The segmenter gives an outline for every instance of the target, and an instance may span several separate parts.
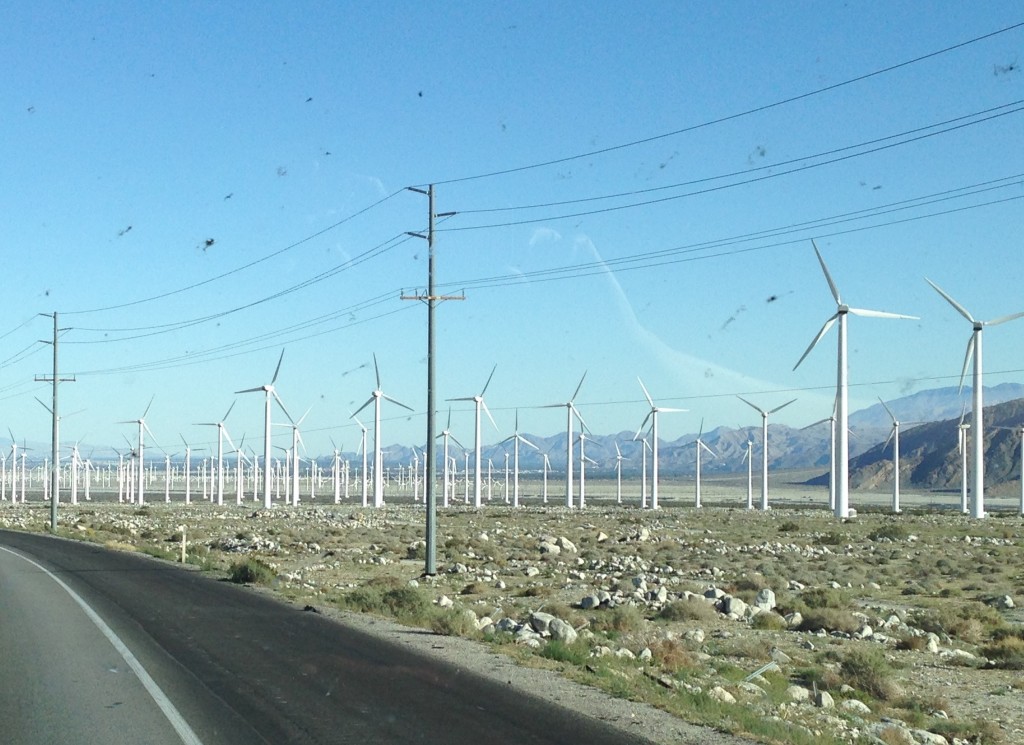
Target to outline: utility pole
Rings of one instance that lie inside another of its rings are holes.
[[[431,184],[426,191],[415,187],[407,187],[411,191],[428,196],[428,233],[408,232],[412,236],[425,239],[428,244],[428,286],[426,295],[402,295],[402,300],[417,300],[425,302],[428,310],[427,367],[427,457],[425,493],[426,519],[426,553],[424,575],[431,576],[436,575],[436,498],[435,491],[436,469],[434,441],[435,437],[435,306],[438,301],[449,300],[465,300],[464,296],[439,296],[435,294],[434,244],[435,218],[454,216],[455,212],[435,214],[434,186]]]
[[[51,343],[53,348],[53,367],[52,376],[40,375],[35,376],[35,382],[52,382],[52,405],[51,409],[52,421],[51,455],[50,474],[50,532],[56,532],[57,526],[57,513],[59,498],[59,425],[58,400],[58,386],[60,382],[75,382],[74,376],[67,378],[60,378],[58,370],[58,336],[60,331],[68,329],[58,329],[58,314],[55,310],[52,315],[53,323],[53,341],[41,340],[42,343]],[[51,314],[40,314],[50,318]]]

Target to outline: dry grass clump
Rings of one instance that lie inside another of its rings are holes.
[[[434,607],[423,591],[391,576],[382,576],[370,580],[364,585],[337,599],[338,606],[354,611],[392,617],[401,622],[419,626],[428,625],[433,615]]]
[[[1007,624],[998,610],[978,602],[959,602],[945,604],[919,613],[915,620],[915,625],[927,632],[945,634],[968,643],[980,643]]]
[[[709,622],[717,619],[719,615],[715,607],[701,598],[691,597],[686,599],[674,601],[668,604],[660,611],[658,618],[663,620],[679,622],[688,621],[694,621]]]
[[[840,665],[840,672],[845,682],[879,700],[886,701],[892,700],[900,693],[893,679],[893,670],[881,650],[866,647],[851,649],[843,658]]]
[[[760,630],[773,631],[785,631],[788,627],[787,623],[784,618],[777,613],[770,611],[759,613],[752,618],[751,623],[752,628]]]
[[[678,639],[670,638],[663,638],[649,645],[655,663],[667,673],[674,674],[684,670],[692,670],[699,667],[699,662],[688,648]]]
[[[993,661],[996,667],[1009,670],[1024,670],[1024,631],[1018,629],[1013,631],[1007,630],[1002,630],[994,635],[994,641],[982,648],[983,656]]]
[[[598,631],[611,632],[615,634],[627,634],[639,632],[647,622],[643,614],[637,606],[627,605],[619,605],[610,610],[600,613],[592,618],[590,625],[593,630]]]
[[[272,583],[276,576],[274,570],[264,562],[254,558],[248,558],[232,563],[228,573],[228,579],[232,582],[240,584],[255,584],[268,585]]]

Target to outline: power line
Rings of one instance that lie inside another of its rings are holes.
[[[809,155],[805,155],[774,163],[667,185],[610,194],[586,197],[574,199],[522,205],[459,210],[458,215],[484,214],[548,208],[630,197],[645,194],[661,192],[778,168],[862,148],[959,122],[1024,104],[1024,100],[1018,100],[1004,104],[939,122],[851,145]],[[891,146],[915,142],[918,138],[899,143],[895,143]],[[876,149],[857,154],[864,155],[876,152]],[[945,130],[931,134],[941,134],[952,130]],[[987,120],[983,119],[969,124],[975,124]]]
[[[588,158],[621,150],[695,131],[780,107],[826,93],[894,71],[968,46],[1023,27],[1023,21],[992,32],[871,72],[837,83],[736,113],[685,127],[669,132],[608,147],[577,154],[526,165],[445,180],[433,180],[434,185],[445,185],[511,174],[560,164],[584,158]]]
[[[1004,116],[1024,111],[1024,105],[1015,109],[994,114],[978,120],[953,126],[946,129],[921,135],[895,143],[886,144],[857,153],[849,154],[822,161],[747,179],[659,198],[584,211],[497,223],[446,228],[444,232],[470,231],[509,227],[603,214],[668,202],[690,197],[703,195],[786,176],[890,149],[992,120]],[[1014,105],[1024,101],[1017,101]]]
[[[131,307],[180,294],[221,280],[265,262],[312,240],[340,226],[386,202],[405,190],[399,189],[374,203],[328,226],[263,257],[213,277],[170,291],[124,303],[96,308],[74,311],[64,312],[63,315],[81,315],[121,309]]]

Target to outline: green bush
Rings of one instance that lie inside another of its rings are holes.
[[[661,619],[669,621],[710,621],[718,617],[718,613],[712,604],[698,598],[690,598],[683,600],[676,600],[663,607],[658,616]]]
[[[774,631],[782,631],[787,630],[788,626],[784,618],[772,611],[760,612],[752,618],[751,624],[754,629]]]
[[[871,648],[849,650],[841,662],[841,673],[848,684],[882,701],[893,699],[897,692],[896,686],[892,681],[892,669],[881,651]]]
[[[274,570],[264,562],[254,558],[248,558],[231,564],[228,577],[231,582],[242,584],[254,584],[269,585],[276,577]]]
[[[539,655],[545,658],[578,666],[586,665],[590,658],[589,648],[585,643],[578,641],[570,645],[557,640],[549,640],[539,651]]]

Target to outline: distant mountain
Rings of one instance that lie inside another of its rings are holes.
[[[926,390],[891,401],[886,401],[886,405],[901,422],[930,422],[951,419],[960,417],[966,402],[967,412],[971,410],[971,392],[969,384],[962,392],[958,392],[958,387],[946,387]],[[875,404],[869,407],[850,414],[849,423],[852,428],[881,428],[887,430],[891,427],[891,419],[881,404]],[[986,406],[994,405],[1017,399],[1024,398],[1024,385],[1013,383],[1004,383],[998,385],[984,388],[984,398]]]
[[[954,489],[960,487],[962,477],[961,456],[957,448],[958,438],[957,433],[961,412],[957,411],[954,418],[900,430],[900,483],[926,489]],[[1021,429],[1024,424],[1024,398],[984,407],[984,462],[987,488],[1011,482],[1020,483]],[[892,442],[878,444],[852,460],[850,464],[850,483],[853,488],[879,489],[891,484],[893,479]],[[812,482],[827,482],[827,474]]]

